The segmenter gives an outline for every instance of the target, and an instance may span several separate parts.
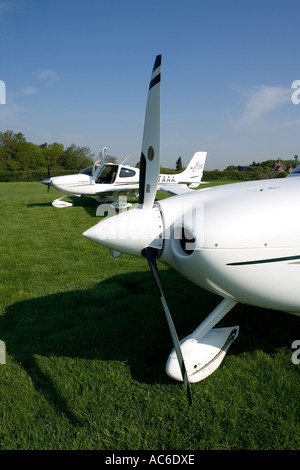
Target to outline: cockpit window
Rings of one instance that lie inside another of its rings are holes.
[[[84,174],[89,176],[93,176],[92,175],[93,166],[89,166],[91,167],[86,168],[80,172],[80,174]]]
[[[300,174],[300,165],[299,165],[287,176],[289,177],[298,176],[299,178]]]
[[[136,172],[133,170],[126,168],[122,167],[120,171],[120,172],[119,176],[122,177],[132,177],[136,175]]]
[[[293,173],[300,173],[300,165],[298,165],[293,171]]]
[[[110,184],[114,183],[117,173],[118,169],[118,165],[105,165],[105,166],[102,172],[98,178],[96,182],[96,183],[101,184]]]
[[[106,164],[108,165],[105,165],[96,182],[96,183],[101,184],[112,184],[115,180],[117,173],[118,169],[118,165]],[[93,166],[91,166],[81,171],[80,174],[84,174],[89,176],[93,176]],[[131,173],[135,174],[135,171]]]

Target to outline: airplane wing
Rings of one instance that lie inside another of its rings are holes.
[[[193,189],[191,189],[185,184],[168,184],[164,185],[158,185],[158,189],[162,190],[169,193],[173,195],[177,195],[187,193],[193,191]]]

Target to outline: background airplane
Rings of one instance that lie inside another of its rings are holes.
[[[102,202],[107,202],[106,196],[112,196],[109,202],[113,202],[115,208],[120,208],[122,204],[118,202],[119,193],[130,190],[139,190],[140,169],[122,164],[105,163],[104,158],[107,149],[103,148],[93,165],[83,170],[78,174],[53,177],[48,176],[42,183],[59,191],[66,193],[62,197],[52,202],[52,205],[56,207],[63,207],[72,206],[72,203],[62,200],[66,197],[71,196],[97,196],[97,201]],[[196,187],[201,183],[206,157],[206,152],[196,152],[183,172],[175,174],[160,174],[157,189],[168,191],[174,194],[174,191],[179,191],[186,192]],[[126,204],[121,207],[123,208],[131,204]]]
[[[168,323],[174,346],[166,364],[166,371],[174,379],[183,381],[191,404],[190,382],[197,382],[207,377],[220,365],[228,348],[239,333],[239,327],[213,328],[217,323],[238,303],[300,315],[300,292],[299,288],[300,260],[300,219],[297,215],[300,209],[299,192],[300,176],[299,167],[286,179],[251,181],[203,189],[165,199],[154,203],[159,169],[159,107],[161,58],[157,56],[153,70],[148,96],[141,159],[141,169],[139,207],[105,219],[82,234],[88,238],[110,249],[147,259],[154,278]],[[194,332],[179,343],[177,335],[163,291],[156,263],[157,258],[171,266],[192,282],[220,296],[222,300]],[[146,157],[150,148],[156,157],[152,160]]]

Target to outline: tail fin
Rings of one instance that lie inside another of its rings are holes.
[[[205,163],[207,154],[207,152],[196,152],[183,172],[177,175],[176,183],[190,183],[189,186],[191,188],[196,187],[200,184],[202,177]]]

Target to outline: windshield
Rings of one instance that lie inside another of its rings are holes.
[[[86,168],[79,173],[81,174],[85,174],[91,176],[92,176],[92,174],[93,166],[89,166],[91,167]]]
[[[299,176],[300,176],[300,165],[299,165],[292,171],[293,172],[289,174],[288,177]]]

